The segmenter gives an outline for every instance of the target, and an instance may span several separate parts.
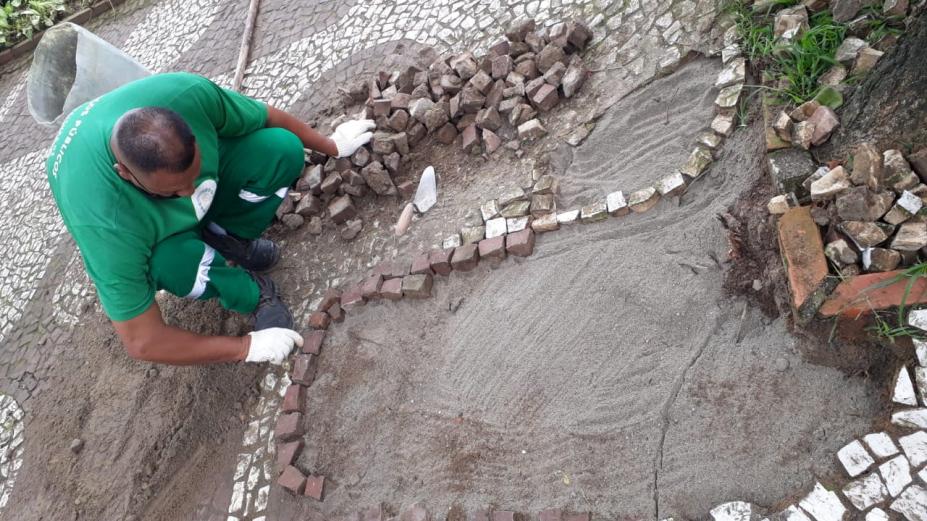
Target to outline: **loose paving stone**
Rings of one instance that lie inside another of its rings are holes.
[[[735,84],[742,83],[745,81],[746,73],[746,60],[743,58],[736,58],[724,67],[720,73],[715,84],[715,88],[722,88],[729,87]]]
[[[493,238],[501,236],[507,233],[507,229],[506,218],[503,217],[499,217],[486,221],[485,232],[485,238]]]
[[[501,217],[508,219],[512,218],[525,216],[529,214],[531,206],[531,201],[516,201],[504,207],[500,213]]]
[[[291,381],[305,386],[309,386],[313,383],[317,369],[318,363],[318,358],[314,355],[304,354],[296,356],[293,365],[290,375]]]
[[[857,477],[870,468],[875,462],[863,446],[857,439],[837,451],[837,456],[847,473],[851,477]]]
[[[528,228],[530,218],[526,216],[522,217],[508,218],[506,220],[506,227],[507,233],[512,233],[520,231]]]
[[[309,326],[314,329],[319,330],[323,330],[328,328],[330,324],[331,320],[330,315],[326,312],[317,312],[319,311],[311,313],[309,320]]]
[[[341,298],[341,292],[335,288],[328,288],[324,293],[322,298],[316,310],[320,312],[326,312],[336,303],[340,302]]]
[[[882,248],[873,248],[868,251],[868,256],[864,254],[863,259],[863,268],[870,272],[887,272],[895,270],[899,265],[902,259],[901,255],[898,251]]]
[[[528,228],[518,232],[508,234],[506,238],[505,245],[506,251],[511,255],[523,257],[530,256],[533,252],[535,244],[535,234],[532,229]]]
[[[498,236],[498,237],[483,239],[479,244],[479,255],[481,259],[486,259],[496,261],[500,261],[505,259],[506,255],[505,240],[505,236]]]
[[[835,493],[826,489],[819,483],[815,483],[813,490],[804,498],[799,501],[799,506],[813,517],[816,521],[842,521],[846,512],[846,508]]]
[[[864,74],[870,71],[884,54],[884,53],[868,46],[860,50],[852,69],[852,73],[855,75]]]
[[[325,331],[318,331],[311,331],[303,334],[303,341],[302,352],[308,354],[319,355],[325,336]]]
[[[927,245],[927,223],[923,222],[907,222],[900,225],[896,235],[891,244],[891,248],[900,251],[909,251],[913,252],[919,250]]]
[[[465,272],[473,270],[478,265],[479,257],[478,245],[474,244],[466,244],[455,249],[451,259],[451,265],[454,271],[458,271]]]
[[[914,367],[915,381],[917,392],[917,394],[921,404],[927,405],[927,368],[918,366]]]
[[[768,517],[768,521],[812,521],[811,518],[795,505],[791,505],[780,512]]]
[[[580,221],[586,224],[597,222],[607,219],[608,215],[606,203],[599,201],[601,202],[596,202],[581,208],[580,213]]]
[[[714,150],[719,148],[722,143],[722,138],[717,134],[713,132],[707,131],[700,134],[697,139],[698,143],[710,149]]]
[[[429,261],[431,269],[436,274],[446,276],[452,272],[451,261],[454,249],[437,249],[439,250],[434,250],[429,253]]]
[[[919,467],[927,462],[927,434],[923,431],[919,431],[912,434],[899,438],[898,442],[911,465],[915,467]]]
[[[531,190],[532,195],[543,195],[554,194],[557,190],[558,185],[556,179],[550,175],[543,175],[537,180]]]
[[[693,151],[684,165],[680,168],[680,172],[692,178],[696,178],[706,171],[713,160],[710,150],[700,147],[696,147]]]
[[[306,496],[321,502],[323,496],[324,480],[325,480],[324,476],[311,476],[311,475],[306,478],[304,494]]]
[[[909,521],[927,521],[927,488],[916,483],[907,489],[890,505],[890,509],[903,515]]]
[[[559,226],[558,216],[555,212],[550,214],[539,216],[533,219],[531,223],[531,228],[537,233],[543,233],[558,230]]]
[[[498,200],[494,199],[482,204],[480,209],[482,217],[484,221],[488,221],[499,216],[501,209],[499,205]]]
[[[884,180],[884,159],[882,154],[873,144],[865,143],[857,147],[853,156],[853,169],[851,175],[851,181],[856,185],[867,185],[872,191],[877,191],[882,188]]]
[[[360,284],[349,287],[342,295],[340,302],[341,308],[347,311],[352,311],[365,305],[366,301],[363,292],[363,286]]]
[[[655,183],[655,187],[662,198],[663,197],[670,197],[679,195],[685,192],[687,186],[686,179],[681,173],[677,172],[663,177]]]
[[[865,521],[890,521],[887,513],[883,510],[879,508],[875,508],[868,512],[865,517]]]
[[[886,485],[887,490],[892,497],[897,497],[906,486],[912,482],[912,478],[910,472],[910,466],[908,461],[903,455],[899,455],[879,466],[879,471]]]
[[[628,197],[628,205],[631,211],[638,213],[643,213],[653,208],[660,201],[660,195],[655,187],[648,187],[631,193]]]
[[[535,217],[548,214],[555,212],[556,208],[555,202],[553,194],[542,194],[540,195],[533,195],[531,199],[529,211],[531,215]]]
[[[277,481],[278,484],[293,494],[297,495],[301,495],[303,492],[306,480],[305,476],[295,467],[289,464],[283,471]]]
[[[401,289],[403,296],[409,298],[423,299],[430,297],[433,284],[433,278],[431,274],[417,274],[406,276],[402,278]]]
[[[357,211],[353,204],[351,197],[348,195],[343,195],[332,200],[328,206],[328,211],[334,224],[342,224],[348,220],[357,217]]]
[[[811,147],[815,128],[813,123],[809,121],[803,121],[794,125],[790,141],[795,145],[805,150],[809,150]]]
[[[825,248],[825,255],[834,263],[839,266],[851,265],[856,263],[858,260],[858,255],[856,251],[850,247],[846,241],[842,239],[839,239],[828,244]]]
[[[927,429],[927,408],[923,408],[917,409],[896,412],[892,414],[891,420],[893,424],[908,428],[921,429]]]
[[[784,214],[790,207],[788,202],[788,198],[784,195],[779,195],[771,198],[767,205],[767,209],[770,214],[779,215]]]
[[[729,109],[735,107],[739,100],[742,91],[744,87],[743,83],[741,83],[721,89],[715,101],[717,106],[723,109]]]
[[[297,458],[303,447],[303,439],[298,439],[294,441],[277,444],[276,468],[278,473],[282,473],[286,467],[292,464]]]
[[[276,440],[284,442],[289,442],[300,438],[304,432],[302,424],[302,414],[299,412],[290,412],[292,413],[279,414],[274,431],[274,436]]]
[[[286,388],[281,408],[281,412],[287,413],[292,412],[300,412],[303,410],[305,393],[304,394],[305,387],[298,384],[292,384]]]
[[[388,300],[401,300],[402,296],[402,278],[392,278],[384,281],[381,286],[380,291],[381,297]]]
[[[847,221],[839,224],[838,229],[852,240],[859,248],[867,248],[876,246],[887,240],[889,235],[881,227],[876,224],[871,222],[851,221]]]
[[[528,200],[526,195],[524,191],[520,188],[516,188],[505,192],[498,198],[499,205],[504,208],[514,202],[519,201],[524,201]]]
[[[460,230],[461,239],[463,244],[477,243],[486,237],[486,233],[485,235],[486,230],[485,226],[473,226],[471,227],[465,227]]]
[[[819,146],[828,140],[835,129],[839,126],[840,122],[835,113],[830,107],[824,106],[820,106],[809,119],[807,123],[811,123],[813,128],[811,144],[815,146]]]
[[[734,123],[733,116],[721,114],[718,114],[713,120],[711,124],[711,129],[720,135],[725,137],[730,136],[734,128]]]
[[[626,215],[631,211],[622,191],[617,191],[611,193],[606,196],[606,209],[609,215],[617,217]]]
[[[892,398],[893,402],[908,405],[917,406],[917,401],[914,386],[909,373],[906,367],[902,367],[899,371],[895,381]]]
[[[884,484],[878,474],[873,473],[845,485],[842,491],[844,495],[857,510],[864,511],[870,507],[888,499],[888,493]]]
[[[518,126],[518,134],[521,139],[532,140],[542,137],[547,134],[547,131],[538,119],[533,119],[523,123]]]
[[[573,224],[579,220],[581,211],[579,210],[573,210],[562,212],[557,214],[557,220],[559,224]]]
[[[877,458],[886,458],[898,454],[898,449],[890,436],[884,432],[866,434],[863,439],[870,450]]]
[[[851,188],[853,188],[848,175],[842,166],[837,166],[815,181],[811,183],[810,192],[812,200],[819,201],[832,200],[838,195]]]
[[[735,501],[722,504],[714,508],[709,512],[714,521],[758,521],[761,517],[757,511],[757,507],[749,503],[739,501]]]
[[[914,310],[909,313],[908,318],[908,324],[924,331],[927,331],[927,310]]]
[[[846,190],[837,195],[836,202],[837,214],[844,221],[876,221],[889,211],[894,201],[894,195],[888,191],[882,191],[874,192],[865,186],[857,186]]]
[[[445,249],[452,249],[458,247],[462,244],[460,234],[454,234],[444,239],[442,246]]]
[[[914,338],[911,342],[914,344],[916,356],[918,361],[918,365],[922,367],[927,367],[927,341],[925,341]]]
[[[433,270],[431,268],[430,253],[419,253],[413,258],[409,273],[413,275],[422,274],[433,274]]]

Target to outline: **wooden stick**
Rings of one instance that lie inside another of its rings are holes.
[[[233,83],[233,90],[240,91],[250,52],[255,23],[258,12],[260,0],[250,0],[248,15],[243,35],[234,78]]]

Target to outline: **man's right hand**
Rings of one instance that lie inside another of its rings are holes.
[[[284,361],[295,346],[302,347],[304,338],[298,333],[292,330],[281,328],[270,328],[249,333],[250,338],[250,346],[245,362],[268,362],[278,365]]]

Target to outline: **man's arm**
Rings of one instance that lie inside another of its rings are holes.
[[[131,357],[139,360],[176,365],[188,365],[215,362],[228,362],[245,360],[249,352],[252,337],[205,336],[199,335],[165,324],[157,302],[152,302],[151,306],[139,316],[126,321],[112,321],[115,329]]]
[[[302,142],[305,147],[325,154],[334,157],[338,157],[338,150],[334,140],[322,135],[306,123],[284,111],[280,110],[268,105],[267,107],[268,115],[266,127],[273,128],[283,128],[295,134]]]

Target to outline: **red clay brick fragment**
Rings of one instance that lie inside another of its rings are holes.
[[[373,275],[381,274],[385,280],[402,277],[409,273],[410,264],[409,263],[397,260],[391,261],[383,261],[373,269]]]
[[[479,259],[478,244],[468,244],[456,248],[451,259],[452,270],[465,272],[473,269],[478,265]]]
[[[363,285],[357,284],[347,289],[342,295],[340,304],[343,309],[347,311],[351,311],[366,304],[363,294]]]
[[[304,407],[305,387],[298,384],[291,384],[287,389],[284,396],[281,408],[281,411],[285,413],[292,412],[301,412]]]
[[[318,311],[311,314],[309,320],[309,326],[314,329],[319,330],[323,330],[327,329],[330,324],[331,320],[330,315],[326,312],[322,312]]]
[[[506,248],[509,254],[522,257],[530,256],[533,252],[535,244],[535,234],[532,228],[527,228],[524,230],[514,233],[508,235],[506,241]]]
[[[381,287],[380,292],[382,298],[390,300],[400,300],[402,297],[402,278],[395,278],[384,281]]]
[[[410,271],[411,275],[422,274],[432,275],[433,273],[428,253],[420,253],[413,258]]]
[[[787,268],[793,306],[797,310],[825,279],[828,273],[828,267],[824,252],[824,248],[819,229],[811,216],[810,207],[796,207],[788,210],[779,220],[778,226],[780,249]]]
[[[306,480],[304,495],[312,498],[318,501],[322,500],[324,484],[324,476],[315,476],[309,475]]]
[[[433,276],[429,274],[406,275],[402,280],[402,292],[404,297],[411,298],[416,298],[421,299],[430,297],[433,284]]]
[[[498,236],[488,239],[484,239],[479,242],[479,255],[481,259],[485,259],[497,261],[505,260],[506,255],[505,240],[505,236]]]
[[[435,274],[447,276],[451,273],[452,269],[451,264],[451,260],[454,250],[452,247],[447,249],[439,250],[435,250],[429,253],[429,260],[431,269]]]
[[[849,318],[854,318],[872,311],[898,307],[902,302],[907,286],[910,279],[902,276],[903,270],[889,272],[866,274],[848,278],[840,283],[823,304],[819,311],[822,316],[829,317],[840,315]],[[920,304],[927,303],[927,279],[917,277],[910,289],[910,293],[904,301],[906,305]],[[888,282],[897,279],[894,283]]]
[[[315,356],[310,354],[305,354],[296,356],[290,376],[291,381],[307,386],[311,385],[314,379],[317,368],[317,360]]]
[[[322,300],[318,306],[316,311],[327,312],[331,307],[331,306],[339,301],[341,297],[341,292],[334,288],[330,288],[325,291]]]
[[[277,420],[275,428],[275,440],[286,442],[296,440],[304,434],[302,423],[302,414],[298,412],[280,414]]]
[[[383,277],[380,273],[369,277],[365,280],[362,286],[362,296],[368,300],[378,298],[380,298],[380,289],[383,282]]]
[[[301,495],[303,492],[306,479],[304,475],[294,466],[291,465],[286,467],[278,479],[277,483],[295,495]]]
[[[303,341],[302,352],[306,354],[319,355],[326,333],[324,330],[315,330],[303,334]]]
[[[283,443],[278,443],[276,447],[276,463],[277,473],[279,474],[283,472],[287,466],[291,465],[297,458],[303,447],[303,439],[298,439],[294,441]]]
[[[336,323],[342,323],[345,318],[345,314],[340,304],[336,303],[328,310],[329,315],[332,321]]]
[[[548,510],[541,511],[538,516],[539,521],[562,521],[562,517],[563,515],[561,509],[546,509]]]

